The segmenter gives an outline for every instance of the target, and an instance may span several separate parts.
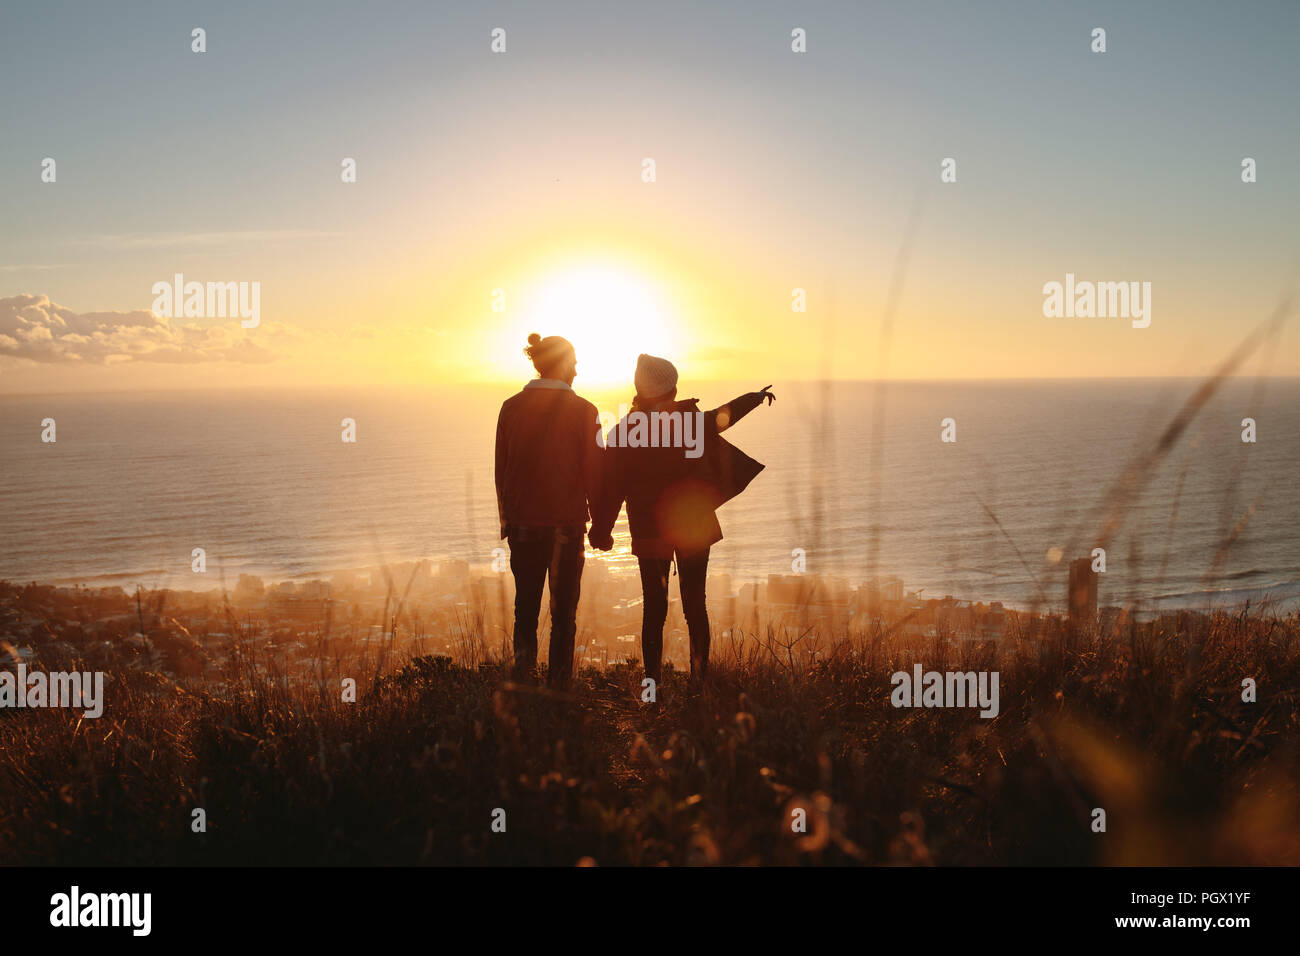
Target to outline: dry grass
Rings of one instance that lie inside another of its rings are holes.
[[[340,661],[308,683],[254,668],[236,654],[224,692],[192,690],[144,670],[122,672],[98,721],[63,710],[0,711],[0,864],[572,864],[588,857],[601,864],[908,863],[963,864],[1300,864],[1300,706],[1300,621],[1260,615],[1182,615],[1116,635],[1072,634],[1037,618],[996,645],[907,644],[888,632],[778,646],[765,636],[714,648],[719,665],[711,688],[693,693],[680,675],[667,674],[657,712],[641,705],[639,668],[583,669],[569,698],[511,683],[500,663],[454,664],[446,658],[420,657],[379,677],[376,660]],[[1001,714],[987,721],[971,710],[897,710],[889,705],[889,675],[918,661],[930,669],[995,669],[1001,673]],[[338,678],[358,674],[359,702],[341,703]],[[1259,702],[1243,704],[1239,685],[1246,676],[1259,682]],[[808,833],[790,832],[791,810],[808,810]],[[1108,832],[1090,831],[1093,807],[1107,809]],[[491,813],[499,806],[507,811],[507,832],[491,833]],[[208,832],[191,832],[193,808],[207,810]]]

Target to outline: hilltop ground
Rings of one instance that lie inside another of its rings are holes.
[[[281,672],[246,634],[235,634],[221,681],[175,678],[151,661],[115,665],[103,717],[90,721],[69,710],[0,710],[0,864],[800,864],[1300,864],[1300,624],[1294,616],[1182,614],[1113,634],[1074,634],[1051,620],[1020,622],[996,644],[900,638],[888,628],[793,646],[759,634],[716,648],[713,686],[696,693],[680,674],[666,673],[659,710],[642,705],[639,667],[582,668],[570,696],[514,684],[501,663],[422,656],[405,662],[337,654],[310,676]],[[890,675],[920,662],[928,669],[998,670],[1001,713],[989,720],[970,709],[897,709],[890,705]],[[357,702],[342,701],[341,677],[357,678]],[[1244,678],[1257,682],[1258,701],[1242,702]],[[1093,832],[1094,808],[1106,810],[1106,832]],[[198,808],[206,811],[206,833],[191,829]],[[504,810],[505,832],[492,830],[496,809]],[[793,832],[799,809],[807,819],[806,833]]]

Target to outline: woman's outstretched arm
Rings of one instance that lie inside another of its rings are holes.
[[[719,434],[737,422],[755,408],[762,404],[765,398],[770,405],[775,399],[775,395],[769,391],[773,387],[769,385],[758,391],[744,394],[721,406],[707,413],[706,421],[714,424]]]

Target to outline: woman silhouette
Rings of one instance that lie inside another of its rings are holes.
[[[741,492],[764,467],[719,436],[760,404],[776,400],[769,387],[741,396],[714,410],[700,413],[697,399],[676,400],[678,372],[668,360],[641,354],[635,372],[636,395],[630,413],[605,438],[602,489],[593,512],[590,539],[593,548],[606,551],[612,548],[612,529],[625,500],[633,553],[638,559],[643,592],[642,650],[646,676],[660,683],[664,623],[667,617],[670,568],[676,558],[683,609],[689,631],[692,680],[707,677],[710,637],[705,592],[710,547],[723,537],[715,512],[718,506]],[[678,442],[626,440],[639,425],[631,420],[639,415],[650,424],[648,435],[661,436],[660,422],[685,438]]]

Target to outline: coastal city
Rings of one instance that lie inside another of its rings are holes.
[[[251,667],[289,674],[318,675],[358,656],[395,661],[429,654],[464,663],[479,663],[508,657],[514,596],[511,575],[457,561],[422,560],[298,581],[271,582],[242,573],[231,590],[140,589],[0,583],[0,666],[38,662],[52,668],[83,662],[107,667],[127,665],[177,678],[219,681],[234,659],[252,654]],[[716,654],[740,653],[756,639],[816,656],[846,638],[880,635],[958,643],[1000,641],[1024,621],[1040,619],[1040,614],[951,596],[923,599],[921,591],[908,591],[899,577],[887,577],[878,586],[814,574],[774,574],[759,582],[739,582],[724,572],[708,576],[709,614]],[[612,572],[595,560],[585,567],[575,647],[576,665],[602,667],[640,659],[641,597],[636,577]],[[1096,608],[1096,574],[1088,575],[1085,561],[1068,593],[1069,621],[1115,628],[1125,612],[1117,608]],[[689,660],[687,629],[674,587],[665,634],[665,659],[680,668]],[[544,604],[541,632],[550,627]]]

